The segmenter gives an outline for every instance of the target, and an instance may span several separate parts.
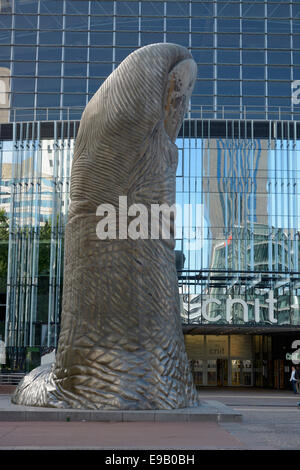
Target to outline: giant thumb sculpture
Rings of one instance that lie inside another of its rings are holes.
[[[150,221],[140,229],[141,237],[126,237],[128,225],[133,220],[132,213],[124,229],[124,207],[120,208],[119,201],[125,201],[128,207],[145,207],[150,218],[151,208],[163,205],[170,208],[175,202],[175,179],[177,163],[177,148],[175,143],[196,78],[196,65],[186,48],[164,43],[146,46],[131,53],[106,80],[87,105],[82,117],[76,143],[71,176],[70,205],[65,235],[65,253],[63,299],[60,337],[55,362],[51,367],[41,366],[29,373],[19,385],[13,397],[13,403],[26,405],[89,409],[168,409],[195,406],[199,404],[186,356],[180,316],[178,286],[175,263],[173,226],[174,220],[170,224],[170,237],[164,237],[160,226],[159,236],[153,237]],[[116,222],[115,229],[99,235],[100,220]],[[101,218],[98,214],[107,215],[104,209],[112,211],[112,219]]]

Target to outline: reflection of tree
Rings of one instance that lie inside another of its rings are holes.
[[[51,222],[46,221],[44,225],[40,228],[39,239],[39,275],[49,275],[50,263],[50,252],[51,230]]]
[[[59,223],[61,219],[57,214],[56,224],[53,228],[52,220],[46,221],[44,225],[40,227],[39,234],[39,254],[38,277],[37,321],[48,322],[49,295],[55,295],[56,290],[60,291],[62,271],[61,268],[58,273],[58,266],[62,266],[63,260],[63,237],[62,230]],[[62,249],[60,253],[58,249],[60,241]],[[60,296],[60,292],[56,294]]]
[[[51,237],[51,222],[50,222],[47,220],[44,225],[40,229],[40,240],[45,239],[50,239]]]
[[[1,292],[5,291],[6,285],[7,272],[8,260],[8,251],[9,229],[9,224],[8,217],[6,213],[5,209],[1,208],[0,211],[0,290]]]
[[[44,225],[40,227],[39,234],[39,247],[38,282],[37,314],[37,320],[41,321],[46,322],[48,317],[48,306],[49,284],[50,264],[51,242],[51,228],[52,230],[51,221],[47,220]]]
[[[0,208],[0,304],[2,304],[0,307],[0,336],[4,339],[5,321],[5,317],[6,309],[5,307],[6,299],[7,269],[8,267],[8,251],[9,229],[9,224],[8,217],[4,208]]]
[[[9,227],[8,216],[7,218],[6,212],[4,208],[0,208],[0,240],[8,240],[9,238]]]
[[[14,277],[12,280],[13,287],[18,303],[16,307],[17,311],[23,304],[23,312],[31,307],[33,288],[37,289],[36,322],[48,323],[49,292],[60,299],[61,293],[61,281],[63,261],[63,241],[64,227],[60,224],[63,219],[61,215],[57,215],[54,219],[47,220],[42,224],[37,227],[25,225],[20,227],[16,225],[12,229],[13,242],[11,246],[13,250],[13,256],[16,257]],[[0,336],[4,337],[4,329],[6,313],[7,278],[10,230],[9,217],[4,208],[0,208]]]
[[[50,269],[50,260],[51,242],[51,238],[53,238],[57,241],[61,239],[63,245],[63,236],[61,233],[61,229],[54,230],[54,235],[52,232],[52,226],[51,221],[47,220],[44,225],[40,227],[39,236],[39,275],[49,275]],[[59,227],[59,216],[57,216],[57,227]]]

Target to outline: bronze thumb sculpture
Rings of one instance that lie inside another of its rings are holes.
[[[134,239],[124,236],[124,229],[118,208],[120,197],[126,197],[128,207],[137,204],[145,206],[150,213],[152,204],[171,206],[175,203],[175,179],[177,163],[177,148],[175,143],[196,78],[196,65],[186,48],[166,43],[146,46],[130,54],[108,78],[90,101],[83,113],[76,142],[71,178],[70,206],[65,236],[64,282],[61,330],[55,364],[50,369],[39,367],[27,375],[16,391],[12,402],[27,405],[96,409],[167,409],[196,406],[198,402],[186,355],[180,318],[178,286],[174,253],[173,221],[170,225],[170,237],[151,239],[150,222],[140,238]],[[115,239],[98,237],[96,231],[99,220],[97,210],[100,205],[116,208],[117,235]]]

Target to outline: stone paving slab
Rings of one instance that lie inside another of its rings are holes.
[[[203,465],[203,458],[197,455],[197,450],[222,449],[245,449],[245,446],[238,437],[232,435],[218,423],[212,422],[163,422],[159,423],[155,422],[9,422],[0,422],[0,451],[7,450],[102,450],[100,457],[123,455],[118,451],[127,451],[127,455],[134,455],[133,450],[143,450],[136,455],[140,455],[140,463],[139,468],[143,468],[143,462],[146,462],[148,451],[153,455],[162,454],[172,455],[175,450],[181,454],[194,456],[195,464]],[[106,463],[97,456],[97,463],[101,468],[101,463]],[[134,468],[131,464],[126,468]]]
[[[225,422],[238,422],[242,421],[242,414],[222,403],[214,400],[202,400],[200,406],[196,408],[185,408],[173,410],[122,410],[118,411],[102,410],[87,410],[65,409],[34,407],[28,407],[11,403],[11,395],[2,395],[0,398],[0,421],[61,421],[108,422],[194,422],[198,421],[205,422],[214,422],[218,423]]]

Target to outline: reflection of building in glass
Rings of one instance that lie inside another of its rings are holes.
[[[209,323],[202,315],[201,309],[203,302],[213,298],[218,300],[222,304],[209,303],[205,310],[208,317],[213,321],[218,317],[218,323],[227,323],[226,314],[226,302],[228,298],[237,302],[232,308],[230,318],[230,323],[245,324],[243,305],[237,301],[241,300],[248,305],[248,323],[252,325],[264,324],[268,325],[272,324],[269,312],[269,294],[272,290],[275,301],[274,306],[274,315],[277,325],[287,325],[298,324],[300,320],[299,313],[290,308],[293,301],[292,290],[293,285],[287,272],[287,261],[288,257],[287,238],[281,229],[281,244],[273,239],[269,241],[269,226],[255,224],[253,230],[254,272],[251,268],[251,237],[247,237],[248,243],[245,251],[245,244],[236,243],[241,235],[240,227],[232,232],[232,237],[228,240],[215,246],[211,266],[212,273],[211,278],[215,278],[216,287],[211,287],[207,294],[199,295],[191,301],[198,303],[200,314],[195,321]],[[224,271],[225,258],[229,266],[236,265],[239,257],[245,260],[245,264],[241,270],[231,271]],[[279,270],[275,271],[275,251],[279,249],[280,260],[285,259],[285,265],[279,265]],[[272,267],[269,271],[270,250],[273,261]],[[281,287],[288,284],[288,292]],[[255,313],[255,300],[257,304],[257,319]]]
[[[270,323],[268,299],[269,291],[273,290],[275,295],[274,312],[278,325],[290,325],[299,323],[299,310],[297,300],[299,253],[299,194],[297,152],[298,143],[294,142],[291,151],[291,144],[285,140],[280,141],[276,138],[262,139],[236,138],[240,135],[236,132],[232,139],[211,139],[202,141],[201,149],[202,181],[201,191],[205,204],[207,229],[206,234],[207,240],[203,241],[202,263],[195,263],[195,267],[202,266],[193,292],[182,289],[183,294],[183,318],[184,322],[226,324],[226,302],[229,298],[235,303],[230,322],[244,324],[245,320],[243,302],[247,302],[248,324]],[[255,316],[255,298],[259,305],[259,322]],[[270,136],[276,136],[276,130]]]
[[[5,67],[0,67],[0,123],[10,122],[10,69],[9,69]]]
[[[0,0],[0,13],[11,13],[12,9],[12,0]]]
[[[51,345],[56,343],[58,332],[58,320],[60,308],[62,266],[63,252],[63,236],[69,195],[68,191],[72,153],[74,139],[56,141],[48,140],[31,139],[25,134],[25,139],[14,143],[6,142],[0,156],[2,167],[2,194],[0,200],[0,205],[10,219],[8,260],[10,265],[7,273],[8,281],[5,334],[7,346],[31,344]],[[23,130],[28,131],[26,124]]]
[[[234,139],[213,139],[206,143],[204,154],[204,175],[203,179],[209,223],[209,228],[213,242],[211,249],[211,256],[214,257],[214,244],[218,245],[222,239],[226,242],[225,247],[236,247],[236,243],[232,240],[234,231],[239,244],[240,255],[231,257],[231,264],[225,254],[223,268],[238,269],[244,269],[246,260],[241,250],[247,251],[247,245],[251,243],[250,235],[255,223],[264,223],[268,205],[266,179],[268,175],[268,151],[267,142],[260,139],[250,140],[244,139],[240,140]],[[246,267],[251,270],[251,265]]]

